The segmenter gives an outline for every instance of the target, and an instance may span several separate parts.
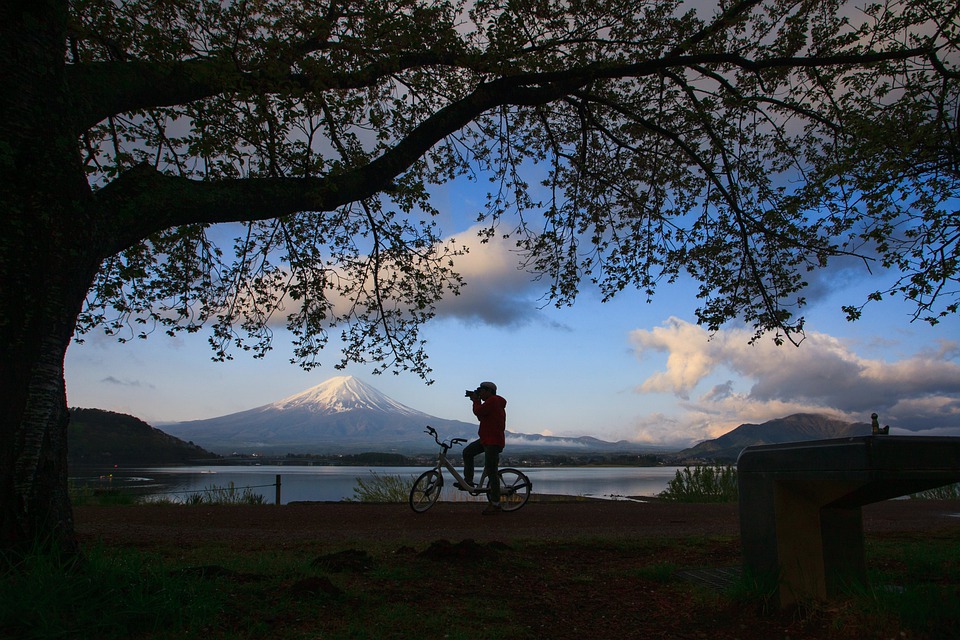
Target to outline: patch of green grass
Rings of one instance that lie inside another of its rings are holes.
[[[198,546],[171,544],[150,551],[92,546],[81,560],[72,561],[55,554],[34,554],[16,563],[6,562],[0,575],[0,637],[33,638],[131,637],[140,640],[270,640],[392,638],[399,640],[438,637],[466,640],[478,636],[515,640],[538,640],[557,616],[571,616],[586,629],[622,614],[643,624],[647,599],[678,612],[690,612],[690,629],[722,612],[733,629],[760,624],[771,630],[785,623],[773,598],[777,581],[744,575],[731,591],[720,592],[675,578],[680,570],[733,561],[738,556],[735,537],[624,539],[587,538],[573,541],[515,541],[489,556],[444,561],[382,540],[238,549],[221,540]],[[792,614],[806,618],[817,633],[832,625],[839,637],[854,629],[863,637],[950,637],[959,619],[960,549],[953,538],[867,540],[871,588],[851,591],[842,601]],[[344,569],[313,561],[319,557],[350,549],[370,555],[370,566]],[[576,608],[585,602],[615,603],[620,596],[631,604],[611,609],[601,604],[591,610],[604,617],[594,620]]]
[[[759,574],[745,570],[728,591],[727,595],[735,602],[755,605],[758,611],[764,614],[769,614],[779,609],[778,588],[779,576],[775,574]]]
[[[190,492],[184,499],[167,495],[159,495],[151,496],[144,500],[142,504],[158,506],[171,505],[203,506],[224,505],[261,505],[266,503],[264,496],[247,487],[236,487],[235,483],[231,482],[224,486],[216,485],[209,485],[203,489]]]
[[[839,629],[848,626],[861,629],[864,637],[887,637],[890,629],[899,629],[922,638],[951,637],[960,621],[960,545],[951,539],[910,537],[879,541],[866,541],[868,585],[848,585],[844,594],[827,603],[803,602],[795,614],[805,618],[823,617],[827,608],[835,615],[834,626]],[[761,612],[769,614],[778,611],[777,587],[778,577],[774,575],[760,576],[745,572],[728,594],[736,602],[755,604]]]
[[[420,638],[435,637],[453,640],[471,640],[478,637],[478,630],[482,630],[482,638],[506,638],[494,627],[489,626],[484,617],[461,617],[460,613],[444,608],[437,610],[415,606],[402,602],[381,603],[365,598],[357,606],[356,613],[343,628],[329,631],[322,636],[326,640],[350,640],[376,638]]]
[[[85,485],[80,485],[72,482],[67,486],[71,502],[74,506],[88,505],[113,506],[133,505],[138,503],[138,498],[130,492],[119,489],[100,489]]]
[[[891,619],[897,622],[901,627],[931,638],[947,638],[956,633],[956,626],[960,620],[960,588],[956,585],[938,585],[926,583],[922,584],[890,585],[875,585],[858,594],[857,599],[869,617],[882,620]]]
[[[960,499],[960,483],[956,483],[910,495],[910,498],[915,499],[944,500],[955,500]]]
[[[215,505],[257,505],[265,503],[265,498],[260,494],[252,491],[249,487],[239,488],[232,482],[225,486],[211,485],[201,492],[192,494],[190,504]]]
[[[225,486],[210,485],[203,489],[192,492],[183,500],[166,495],[157,495],[145,497],[138,496],[131,491],[120,489],[99,489],[84,485],[69,484],[69,494],[73,506],[118,506],[143,504],[156,505],[165,505],[184,504],[198,506],[223,505],[254,505],[265,504],[265,497],[248,487],[239,488],[232,482]]]
[[[960,623],[960,546],[955,539],[921,538],[875,541],[867,545],[869,588],[855,591],[855,595],[865,611],[875,616],[893,617],[905,628],[933,637],[949,637]]]
[[[223,596],[211,582],[171,573],[166,565],[157,558],[134,551],[93,547],[80,557],[69,557],[55,551],[38,551],[16,559],[0,558],[0,636],[27,639],[149,636],[162,631],[191,632],[212,621],[223,605]]]

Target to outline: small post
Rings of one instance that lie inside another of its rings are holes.
[[[276,484],[275,505],[281,505],[281,475],[277,473],[276,477],[276,481],[275,486]]]

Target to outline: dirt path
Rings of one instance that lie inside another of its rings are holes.
[[[532,502],[516,513],[482,516],[478,504],[442,503],[419,515],[404,504],[319,503],[276,506],[154,506],[76,507],[75,512],[76,528],[83,541],[148,547],[176,542],[183,545],[202,544],[217,541],[239,547],[270,545],[290,546],[320,542],[334,543],[360,539],[402,543],[473,539],[479,542],[544,539],[566,540],[593,538],[679,537],[739,534],[739,515],[737,504],[699,505],[618,501]],[[937,531],[960,537],[960,501],[895,500],[866,506],[863,510],[865,534],[877,533]]]

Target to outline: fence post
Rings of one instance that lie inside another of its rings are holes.
[[[275,504],[280,506],[281,502],[281,475],[277,473],[276,478],[276,489]]]

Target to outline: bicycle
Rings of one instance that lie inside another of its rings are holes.
[[[409,495],[409,504],[414,511],[420,513],[426,511],[438,501],[444,484],[442,472],[444,468],[455,477],[455,487],[473,496],[486,495],[489,501],[489,485],[485,472],[477,485],[469,485],[448,459],[446,453],[454,446],[468,442],[463,438],[454,438],[448,441],[441,441],[435,429],[427,425],[425,433],[433,436],[440,449],[436,465],[431,469],[422,473],[414,482]],[[509,512],[518,510],[528,501],[532,488],[532,483],[526,475],[514,468],[504,468],[497,470],[500,481],[500,505],[502,510]]]

